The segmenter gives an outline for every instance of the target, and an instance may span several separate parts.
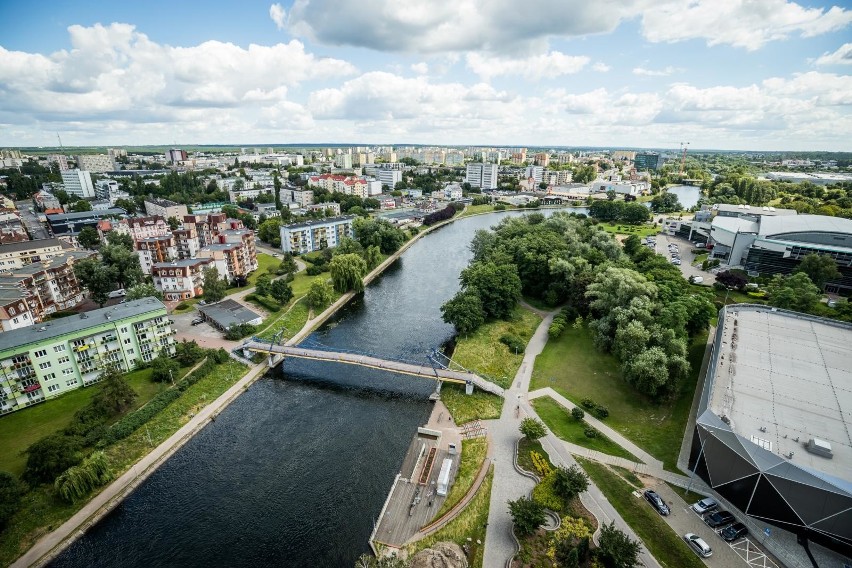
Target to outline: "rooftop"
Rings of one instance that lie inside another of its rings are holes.
[[[110,307],[103,308],[15,330],[11,330],[0,334],[0,352],[19,348],[31,344],[39,343],[68,334],[79,334],[89,328],[101,325],[109,321],[114,321],[149,313],[153,314],[160,309],[165,316],[165,307],[163,303],[152,297],[130,301]]]
[[[61,247],[62,245],[61,240],[54,238],[49,239],[42,239],[4,244],[0,246],[0,254],[11,252],[27,251],[32,250],[36,250],[40,248],[57,247]]]
[[[717,357],[709,407],[717,416],[726,418],[734,432],[801,467],[819,471],[852,482],[852,349],[852,326],[809,316],[766,308],[740,307],[725,310],[723,338]],[[809,453],[804,446],[812,437],[830,442],[834,458],[830,459]]]
[[[199,264],[210,263],[210,258],[197,258],[193,259],[186,259],[176,260],[169,262],[152,263],[152,267],[156,269],[174,267],[191,267]]]
[[[768,217],[762,220],[760,230],[761,235],[770,236],[782,233],[805,232],[826,232],[852,234],[852,220],[838,217],[819,215],[795,215],[797,216],[774,217]]]
[[[744,205],[722,204],[717,204],[713,206],[714,210],[726,212],[734,212],[742,214],[761,216],[797,216],[797,211],[793,209]]]
[[[91,219],[99,219],[104,216],[113,215],[126,215],[126,211],[121,208],[111,208],[104,210],[96,210],[80,212],[76,212],[53,215],[47,215],[48,221],[52,223],[57,222],[71,221]]]
[[[233,325],[237,325],[252,322],[262,317],[232,299],[226,299],[219,302],[202,306],[198,305],[196,307],[205,317],[213,321],[216,326],[222,329],[227,329]]]
[[[146,198],[144,201],[163,207],[167,207],[180,206],[181,204],[167,199],[157,198]]]
[[[324,219],[314,220],[291,224],[281,226],[288,229],[296,229],[317,226],[329,225],[354,220],[356,216],[352,215],[346,215],[348,216],[330,217]]]

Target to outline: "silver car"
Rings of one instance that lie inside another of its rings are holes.
[[[686,542],[694,552],[704,559],[712,556],[712,550],[708,544],[700,537],[692,533],[686,533],[683,537]]]

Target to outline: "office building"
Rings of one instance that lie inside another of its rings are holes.
[[[639,152],[635,154],[634,163],[634,168],[638,171],[656,171],[663,165],[662,157],[659,153],[649,152]]]
[[[528,179],[532,179],[535,184],[539,184],[543,181],[544,167],[536,165],[531,165],[526,168],[525,173],[525,177]]]
[[[67,240],[74,242],[76,237],[84,227],[90,226],[96,229],[102,219],[126,215],[126,210],[119,208],[111,208],[104,210],[79,212],[60,214],[50,214],[46,215],[47,220],[53,234],[57,237],[67,237]]]
[[[393,190],[398,182],[402,181],[402,171],[398,169],[379,168],[375,172],[376,179],[384,186],[386,185],[390,190]]]
[[[103,371],[113,367],[125,372],[133,369],[141,362],[148,363],[162,351],[171,356],[175,352],[173,334],[164,304],[155,298],[144,298],[20,329],[16,329],[0,334],[0,413],[9,413],[60,395],[71,390],[89,386],[98,382]]]
[[[314,221],[310,221],[282,226],[280,230],[282,251],[302,254],[326,248],[334,248],[344,236],[351,238],[353,234],[353,221],[356,216],[340,216]]]
[[[96,195],[89,171],[76,169],[63,171],[61,173],[63,188],[68,194],[79,199],[83,199],[94,198]]]
[[[496,164],[482,163],[471,163],[467,165],[466,172],[465,182],[469,183],[472,187],[476,187],[487,190],[492,190],[497,188],[498,176],[498,167]]]

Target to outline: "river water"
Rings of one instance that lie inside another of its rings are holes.
[[[427,398],[433,387],[431,381],[339,364],[289,360],[257,382],[177,452],[122,503],[51,563],[54,567],[252,566],[352,566],[357,557],[368,550],[368,539],[415,429],[424,423],[432,407]],[[440,320],[440,306],[458,290],[458,276],[471,257],[468,245],[476,230],[496,224],[501,217],[518,212],[469,217],[441,228],[417,242],[367,290],[303,343],[309,346],[356,350],[384,357],[424,362],[426,353],[451,338],[454,329]]]
[[[683,185],[678,185],[674,186],[667,187],[667,192],[677,195],[680,202],[684,209],[689,209],[697,205],[698,201],[701,196],[701,192],[700,187]]]

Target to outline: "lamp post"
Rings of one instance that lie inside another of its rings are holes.
[[[173,373],[172,369],[169,369],[169,373],[172,385],[174,386],[175,384],[173,377]]]

